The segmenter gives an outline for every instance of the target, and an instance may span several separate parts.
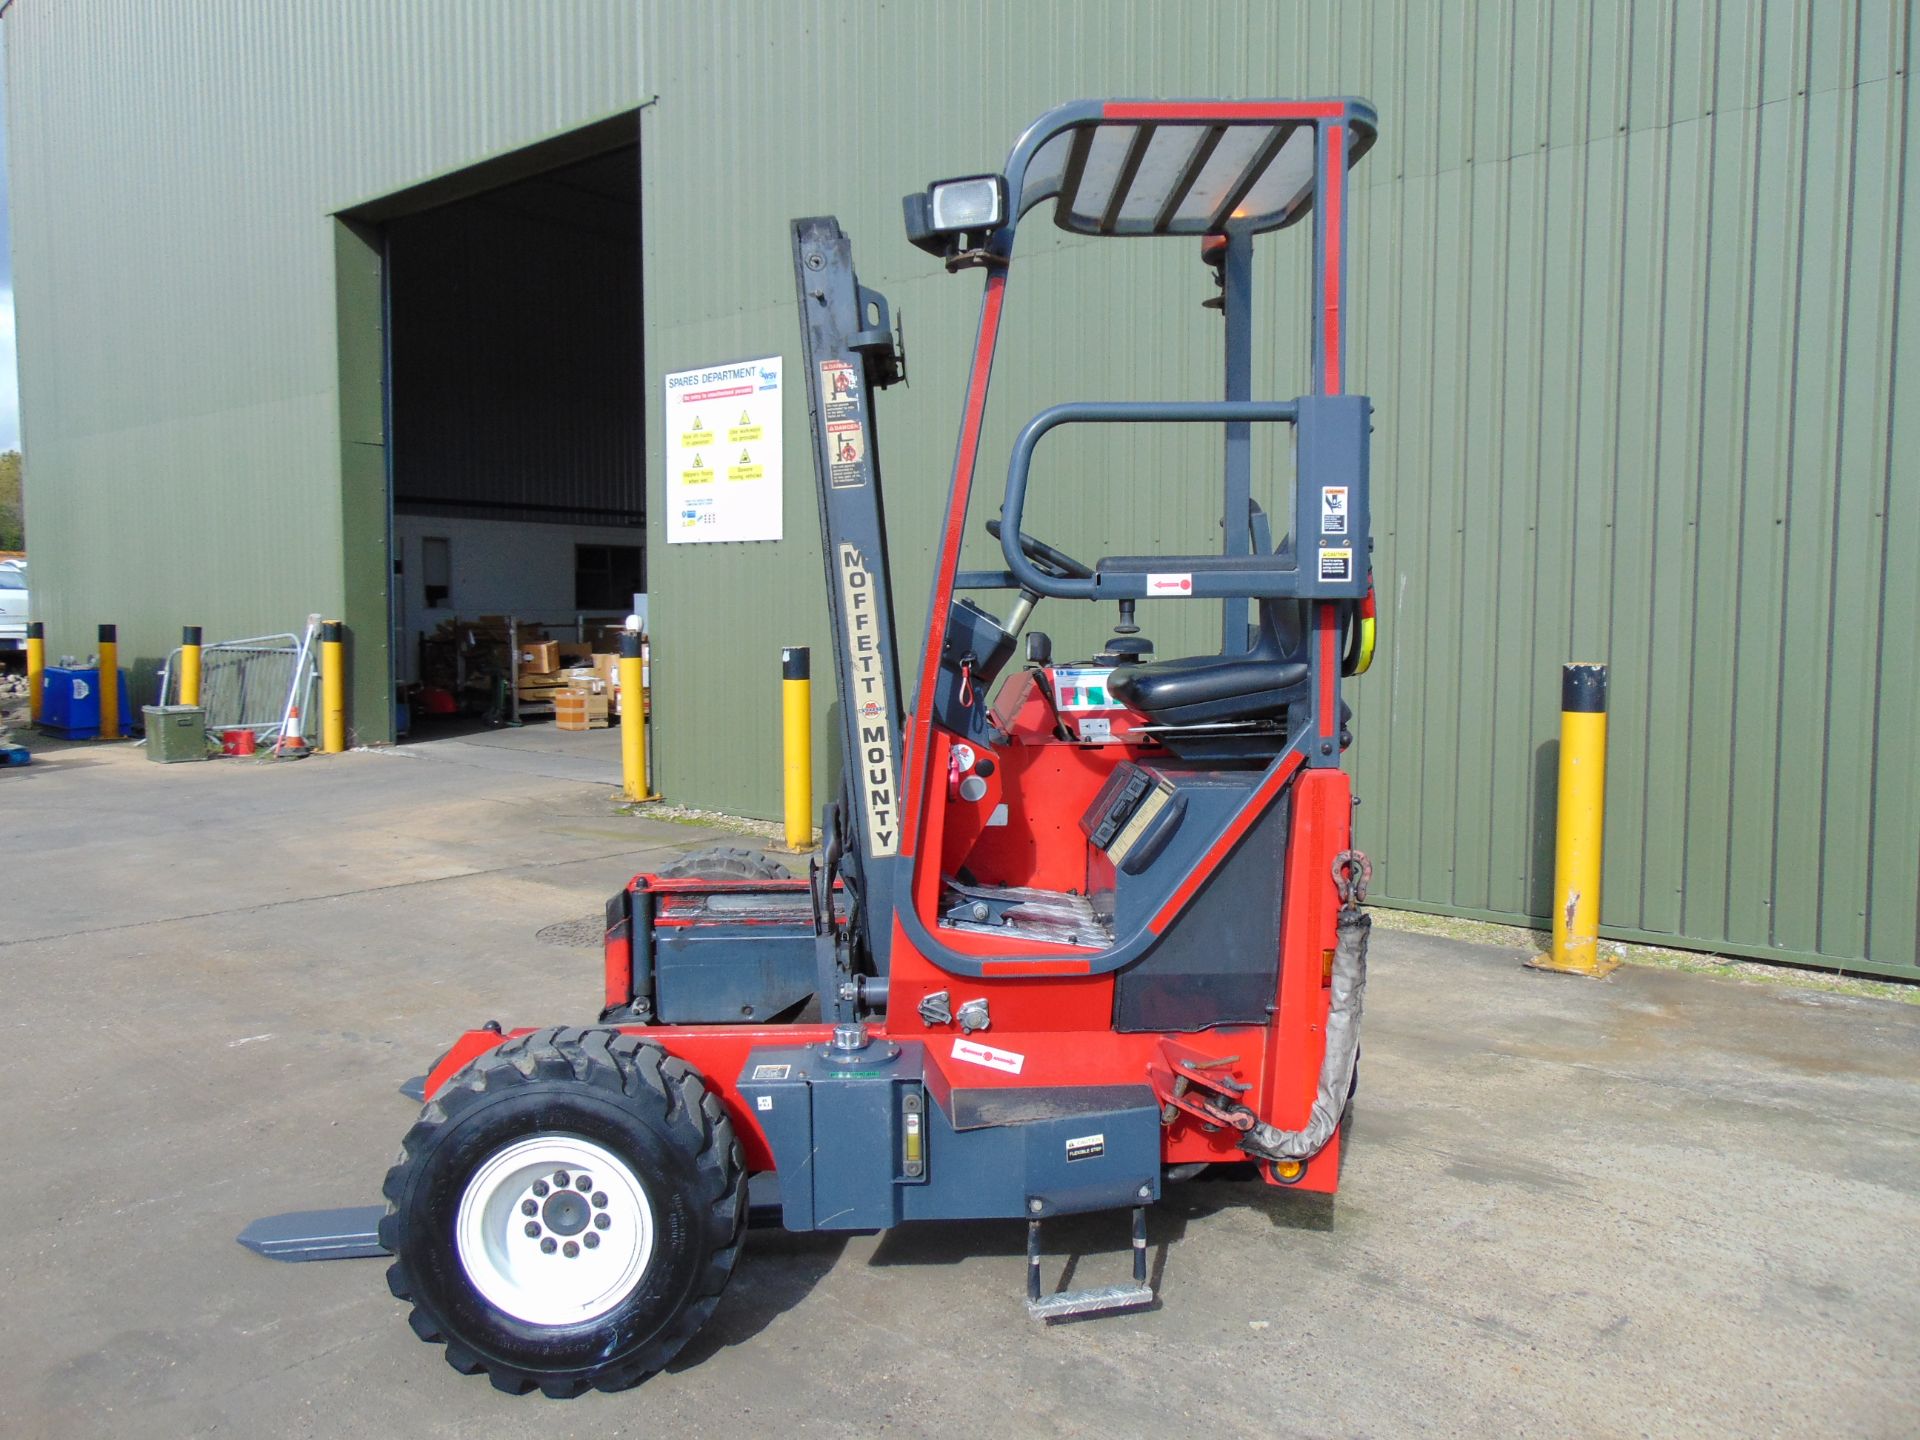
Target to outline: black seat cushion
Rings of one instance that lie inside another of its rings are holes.
[[[1224,656],[1215,655],[1182,658],[1115,668],[1108,677],[1107,690],[1135,710],[1163,723],[1191,723],[1279,719],[1289,704],[1303,698],[1310,668],[1305,661],[1266,658],[1255,655]]]

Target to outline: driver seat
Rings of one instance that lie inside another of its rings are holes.
[[[1261,600],[1255,642],[1247,654],[1198,656],[1119,666],[1107,677],[1108,692],[1155,722],[1173,725],[1280,720],[1289,705],[1306,697],[1310,668],[1305,656],[1305,603],[1298,600]]]

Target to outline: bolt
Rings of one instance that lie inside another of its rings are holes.
[[[541,1226],[536,1222],[530,1221],[524,1226],[524,1231],[527,1236],[531,1238],[538,1237],[541,1232]]]
[[[1044,1207],[1042,1200],[1035,1198],[1028,1201],[1028,1209],[1035,1214],[1040,1213]]]
[[[805,263],[808,269],[816,271],[821,270],[824,266],[824,258],[819,252],[810,252],[806,257]]]
[[[554,1186],[558,1188],[565,1188],[569,1186],[570,1182],[569,1173],[563,1170],[556,1172],[552,1178]]]
[[[597,1248],[600,1243],[600,1239],[599,1235],[589,1230],[583,1237],[582,1243],[589,1249]]]
[[[537,1197],[545,1197],[549,1192],[549,1187],[545,1181],[535,1181],[532,1187],[533,1194]]]
[[[531,1199],[527,1199],[522,1202],[520,1208],[523,1214],[530,1217],[537,1213],[538,1207],[535,1201]]]
[[[554,1253],[557,1248],[557,1244],[550,1236],[541,1240],[540,1247],[543,1253],[550,1254]]]
[[[592,1177],[585,1175],[575,1176],[575,1187],[583,1193],[590,1192],[593,1188]]]
[[[578,1256],[580,1248],[577,1243],[570,1240],[564,1244],[562,1252],[566,1258],[574,1258]]]
[[[593,1223],[596,1228],[604,1230],[610,1227],[611,1222],[609,1216],[603,1213],[594,1216]]]
[[[1143,1200],[1147,1200],[1151,1198],[1151,1188],[1147,1185],[1143,1185],[1139,1188],[1138,1197]]]
[[[604,1209],[608,1205],[609,1201],[608,1196],[603,1192],[593,1194],[592,1203],[595,1207]]]

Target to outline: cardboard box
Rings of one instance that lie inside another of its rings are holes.
[[[533,643],[522,643],[519,660],[522,671],[531,672],[554,672],[559,670],[561,662],[558,642],[547,640]]]
[[[608,697],[578,690],[566,690],[557,693],[554,699],[557,728],[565,730],[584,730],[609,727]]]

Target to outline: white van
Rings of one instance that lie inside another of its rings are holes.
[[[29,615],[29,597],[26,561],[9,559],[0,562],[0,653],[23,652]]]

